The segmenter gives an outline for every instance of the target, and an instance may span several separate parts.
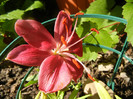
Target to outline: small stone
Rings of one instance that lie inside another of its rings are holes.
[[[101,71],[111,71],[113,68],[113,64],[101,64],[99,65],[98,66],[98,70]]]
[[[13,78],[9,78],[8,83],[9,84],[10,84],[14,81]]]
[[[126,72],[121,72],[120,75],[120,77],[124,79],[127,83],[131,80],[130,79],[127,75]]]
[[[10,91],[11,93],[15,92],[17,85],[18,84],[13,84],[11,87]]]

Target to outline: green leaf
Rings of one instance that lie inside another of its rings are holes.
[[[5,12],[5,8],[4,7],[7,1],[10,1],[8,0],[2,0],[4,1],[0,2],[0,14],[6,13]]]
[[[58,90],[57,98],[60,99],[64,99],[64,97],[65,91],[61,91],[63,90],[59,91]]]
[[[39,91],[35,98],[35,99],[39,99],[41,92],[42,91]]]
[[[35,2],[24,11],[29,11],[40,8],[44,8],[43,4],[41,3],[43,2],[37,1],[33,1]]]
[[[85,12],[84,10],[84,13],[91,14],[102,14],[106,15],[109,14],[110,10],[111,10],[115,3],[115,1],[113,0],[97,0],[93,2],[92,2],[89,7],[88,10],[87,8]],[[104,25],[101,24],[105,21],[104,19],[94,18],[82,18],[81,20],[81,24],[83,22],[90,21],[96,23],[97,23],[98,27],[99,28]]]
[[[22,99],[22,95],[20,90],[19,95],[19,99]]]
[[[0,36],[0,52],[7,46],[3,41],[4,37]]]
[[[41,91],[41,98],[39,99],[47,99],[47,95],[45,93]]]
[[[123,10],[122,14],[127,21],[130,21],[129,18],[130,20],[133,14],[133,3],[127,3],[122,7],[123,9]]]
[[[2,27],[1,27],[3,31],[5,31],[8,32],[6,31],[11,32],[15,32],[14,28],[14,27],[16,20],[6,20],[2,25]],[[17,33],[15,33],[15,34],[16,34]]]
[[[75,87],[70,96],[69,95],[69,99],[76,99],[76,97],[79,91],[81,84],[81,82],[79,82]]]
[[[115,98],[118,99],[123,99],[117,95],[115,95]]]
[[[94,82],[95,86],[97,91],[100,98],[101,99],[112,99],[108,92],[106,90],[99,82],[95,81]]]
[[[130,21],[128,21],[128,23],[126,27],[125,32],[127,32],[128,40],[129,41],[130,41],[133,46],[133,31],[132,33],[133,29],[133,14],[130,19]]]
[[[126,2],[133,2],[133,0],[126,0]]]
[[[36,75],[29,75],[26,80],[27,81],[31,81],[31,80],[35,81],[38,80],[38,74],[34,74]]]
[[[92,96],[92,94],[87,94],[89,95],[85,95],[81,97],[77,98],[78,99],[86,99],[86,98],[90,99],[89,98],[87,98]]]
[[[55,93],[49,93],[48,95],[47,93],[48,99],[57,99],[57,97]]]
[[[133,46],[133,37],[132,33],[133,29],[133,12],[132,14],[133,8],[133,3],[126,3],[123,7],[123,13],[122,13],[125,19],[127,20],[128,24],[126,26],[125,32],[127,32],[128,40],[129,41],[130,41]]]
[[[100,34],[98,34],[94,32],[83,40],[83,43],[85,43],[98,44],[103,45],[109,47],[111,47],[118,42],[118,37],[115,32],[113,35],[113,33],[111,34],[109,33],[105,30],[100,30],[99,33]],[[87,45],[88,46],[83,46],[83,57],[78,57],[81,61],[94,60],[96,59],[98,55],[97,53],[102,51],[105,52],[108,50],[102,49],[98,47]],[[88,34],[89,33],[91,28],[97,28],[97,25],[95,23],[88,21],[90,22],[83,22],[82,24],[78,25],[77,29],[76,27],[76,32],[79,36],[81,38]]]
[[[119,35],[118,37],[117,32],[113,32],[113,34],[112,32],[110,37],[112,38],[112,46],[110,47],[114,47],[117,42],[118,44],[119,40]]]
[[[24,10],[22,10],[16,9],[18,10],[14,10],[6,14],[0,15],[0,20],[5,20],[8,19],[6,20],[18,19],[22,19],[22,15],[24,14]]]
[[[32,85],[38,82],[39,81],[30,81],[23,86],[26,87],[30,85]]]

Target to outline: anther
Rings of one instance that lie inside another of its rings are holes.
[[[66,46],[67,46],[67,42],[66,42],[64,37],[62,35],[61,37],[61,42]]]
[[[99,33],[99,31],[97,29],[93,28],[90,30],[93,31],[97,33],[98,35]]]
[[[77,12],[79,13],[76,13],[74,17],[78,16],[79,15],[83,15],[85,14],[81,12]]]
[[[78,62],[74,59],[72,59],[72,61],[77,67],[79,70],[81,68]]]
[[[63,24],[67,24],[66,23],[67,18],[64,18],[63,23]]]
[[[66,20],[67,22],[67,18],[64,18],[63,23],[65,26],[65,27],[68,34],[68,28],[66,22],[67,24]]]

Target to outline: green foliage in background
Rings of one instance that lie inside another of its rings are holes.
[[[17,37],[17,35],[14,30],[14,25],[17,19],[30,19],[28,18],[34,19],[34,17],[32,17],[32,13],[36,11],[37,10],[45,10],[44,2],[42,2],[38,0],[1,0],[0,3],[0,52],[4,49],[6,45],[10,43],[13,39]]]
[[[81,11],[87,14],[99,14],[110,15],[119,17],[124,18],[128,21],[128,24],[127,25],[119,23],[109,20],[105,19],[91,18],[83,18],[79,19],[78,25],[76,29],[76,31],[80,37],[82,37],[89,33],[91,28],[95,28],[99,30],[100,33],[98,34],[94,33],[88,37],[84,39],[83,43],[89,43],[98,44],[113,48],[119,42],[120,36],[118,35],[121,35],[126,32],[128,37],[128,41],[130,41],[133,45],[133,38],[132,33],[133,25],[133,0],[121,0],[121,2],[118,2],[118,0],[95,0],[95,1],[91,3],[89,7],[84,11]],[[16,38],[17,35],[14,30],[14,25],[17,19],[35,19],[32,14],[35,14],[37,10],[41,10],[40,9],[45,11],[45,3],[42,1],[44,0],[1,0],[0,3],[0,52],[15,38]],[[98,52],[106,52],[107,50],[92,46],[84,46],[84,53],[82,58],[79,59],[82,61],[90,60],[94,60],[97,58],[98,54]]]
[[[125,28],[126,26],[126,29],[125,31],[129,34],[126,34],[129,36],[128,39],[131,42],[133,42],[133,37],[131,34],[131,30],[133,27],[133,17],[131,17],[133,13],[133,6],[132,2],[130,2],[132,0],[127,0],[128,1],[127,4],[125,0],[121,0],[121,2],[118,2],[118,0],[97,0],[93,2],[92,2],[88,8],[84,11],[82,11],[83,13],[88,14],[97,14],[110,15],[123,18],[123,17],[128,20],[128,23],[127,28],[126,25],[124,24],[113,21],[105,19],[93,18],[81,18],[76,29],[76,31],[81,38],[89,33],[91,28],[96,28],[100,33],[98,34],[94,33],[86,38],[85,38],[83,42],[86,43],[98,44],[103,45],[105,46],[114,48],[115,46],[119,41],[120,37],[119,35],[120,35],[124,34],[124,30]],[[106,52],[107,50],[100,48],[92,46],[84,46],[84,48],[83,57],[79,57],[81,61],[93,60],[97,59],[98,55],[98,52]]]

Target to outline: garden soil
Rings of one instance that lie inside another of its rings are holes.
[[[0,99],[15,99],[16,94],[21,82],[23,78],[26,74],[30,67],[22,66],[11,62],[7,60],[5,60],[0,63]],[[114,53],[109,51],[105,54],[101,53],[99,53],[99,58],[95,61],[89,61],[83,62],[91,71],[91,75],[97,79],[98,79],[104,82],[105,84],[111,78],[113,73],[113,69],[117,60],[119,56]],[[114,80],[115,84],[115,87],[114,92],[123,99],[132,99],[133,95],[133,65],[126,60],[127,59],[122,59],[122,62],[118,70],[118,71]],[[38,88],[37,84],[34,84],[27,87],[23,87],[22,90],[21,89],[23,99],[34,99],[38,92]],[[129,43],[128,49],[126,53],[131,59],[133,58],[133,54],[131,45]],[[80,80],[83,84],[88,78],[87,79],[87,75],[84,71],[82,78],[79,79],[79,82]],[[68,99],[72,91],[73,90],[66,91],[64,99]],[[79,92],[77,96],[81,96],[85,94],[83,90],[83,87],[81,87]],[[36,67],[31,73],[30,75],[37,74],[37,68],[39,68],[40,67]],[[120,50],[122,48],[123,44],[121,43],[119,43],[116,48]],[[110,65],[110,69],[101,69],[100,66],[106,66]],[[113,67],[111,67],[112,65]]]

